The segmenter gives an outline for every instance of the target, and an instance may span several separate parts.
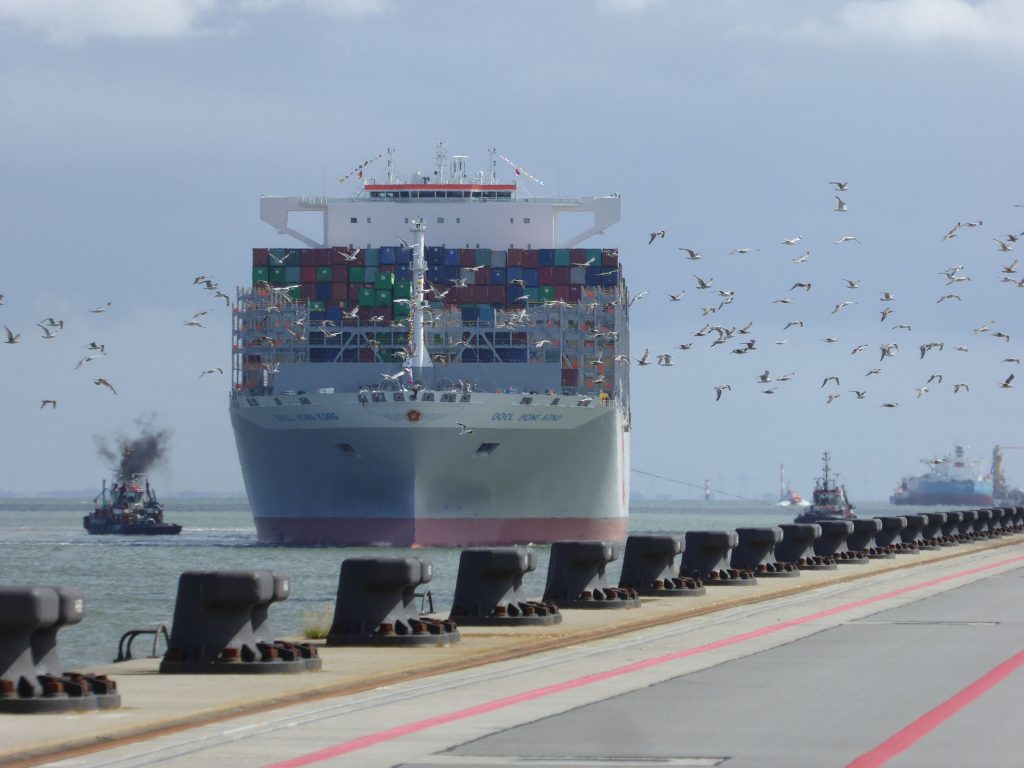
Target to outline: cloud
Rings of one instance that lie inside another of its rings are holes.
[[[801,27],[801,33],[820,39],[824,37],[850,41],[878,41],[919,47],[940,44],[966,44],[979,47],[1020,50],[1024,40],[1024,3],[1017,0],[863,0],[852,0],[842,5],[833,21],[807,20]]]
[[[337,17],[369,15],[383,11],[390,0],[1,0],[0,5],[0,24],[16,24],[55,43],[76,43],[96,37],[135,38],[175,38],[204,31],[203,23],[214,25],[237,21],[240,16],[251,13],[264,13],[287,7],[303,7],[315,13]]]

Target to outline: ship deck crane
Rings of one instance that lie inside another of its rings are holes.
[[[1011,490],[1007,485],[1002,462],[1002,451],[1024,449],[1024,446],[1011,445],[1007,446],[994,445],[991,470],[993,485],[993,494],[996,499],[1000,499],[1007,498]]]

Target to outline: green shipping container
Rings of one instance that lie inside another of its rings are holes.
[[[602,256],[602,249],[598,248],[587,248],[586,251],[586,260],[590,260],[593,259],[593,265],[600,265]]]
[[[271,248],[269,252],[270,254],[270,265],[285,266],[299,266],[300,262],[300,255],[299,251],[293,249],[275,248]]]
[[[394,298],[412,298],[412,284],[408,281],[398,281],[395,283],[394,294]]]
[[[395,277],[394,273],[388,272],[378,272],[375,278],[375,287],[378,289],[393,289],[395,285]]]
[[[286,282],[285,267],[279,266],[274,266],[269,268],[269,279],[272,284],[283,284]]]
[[[554,255],[554,263],[556,267],[567,267],[571,265],[570,253],[569,249],[556,249]]]
[[[364,249],[364,264],[367,266],[379,266],[379,249],[374,248]]]
[[[288,290],[288,295],[290,300],[297,301],[301,299],[301,291],[299,285],[292,285]]]
[[[349,269],[349,283],[361,284],[365,282],[365,269],[361,266],[351,266]]]
[[[312,312],[323,312],[325,309],[325,302],[322,300],[309,300],[309,310]]]
[[[491,266],[491,249],[487,248],[478,248],[475,252],[475,266]]]
[[[321,266],[316,268],[316,276],[317,282],[332,282],[333,276],[333,269],[329,266]]]
[[[252,269],[252,281],[254,285],[260,282],[265,282],[269,281],[269,267],[265,266],[254,266]]]
[[[301,279],[301,268],[298,266],[285,266],[285,282],[290,284],[295,283],[299,283]]]
[[[408,305],[402,304],[395,304],[393,314],[396,319],[406,319],[411,313],[411,309]]]
[[[360,288],[359,297],[359,307],[370,307],[374,306],[375,292],[373,288],[367,287]]]
[[[543,301],[553,301],[555,298],[555,290],[554,286],[545,285],[540,287],[540,299]]]
[[[540,289],[536,287],[529,287],[525,289],[526,293],[529,297],[529,303],[536,303],[540,301],[540,297],[539,293]]]
[[[391,288],[379,288],[374,290],[374,302],[373,306],[378,307],[391,307],[393,302],[393,294]]]

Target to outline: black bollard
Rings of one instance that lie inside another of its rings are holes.
[[[261,652],[266,653],[272,649],[283,661],[303,660],[307,671],[315,671],[322,669],[322,662],[315,647],[310,643],[298,643],[275,640],[269,622],[269,609],[272,604],[289,598],[291,582],[290,577],[284,574],[272,572],[273,590],[270,599],[255,606],[252,611],[252,619],[253,635]]]
[[[699,579],[706,585],[739,586],[751,586],[756,584],[756,578],[752,570],[733,568],[730,563],[730,553],[738,544],[738,534],[734,531],[688,531],[685,535],[685,545],[681,572],[687,576]]]
[[[1021,532],[1024,528],[1024,506],[1018,506],[1013,508],[1013,527],[1016,532]]]
[[[934,546],[949,546],[956,543],[947,540],[942,532],[947,519],[946,513],[940,512],[930,512],[922,514],[926,521],[921,532],[925,543]]]
[[[253,632],[253,617],[258,605],[268,605],[274,601],[274,575],[268,570],[251,571],[186,571],[180,576],[168,649],[160,665],[160,672],[167,674],[229,673],[234,674],[294,673],[306,670],[305,660],[289,654],[287,660],[280,655],[275,647],[258,641]]]
[[[977,518],[974,523],[974,528],[975,538],[982,539],[991,538],[993,534],[991,525],[992,521],[992,514],[990,509],[986,508],[977,509]]]
[[[961,542],[960,525],[963,520],[963,511],[952,511],[946,513],[946,519],[942,526],[942,532],[943,542],[945,546],[957,545]]]
[[[853,528],[846,541],[848,549],[852,552],[862,552],[870,559],[894,558],[895,554],[887,548],[880,548],[876,540],[876,534],[881,530],[882,524],[878,518],[857,518],[852,520]]]
[[[544,599],[562,608],[613,609],[641,607],[636,590],[624,589],[608,585],[605,575],[606,565],[618,558],[618,548],[616,544],[606,541],[559,541],[552,543]]]
[[[876,534],[876,541],[880,548],[889,548],[889,550],[899,554],[917,553],[916,547],[911,548],[904,544],[902,538],[902,533],[907,527],[907,519],[903,516],[884,516],[877,518],[882,522],[882,527]]]
[[[814,543],[821,534],[821,526],[816,523],[792,523],[779,525],[783,532],[783,539],[775,546],[775,556],[779,561],[794,564],[802,570],[836,570],[837,566],[833,558],[817,555],[814,550]]]
[[[552,625],[563,621],[558,609],[553,603],[526,599],[522,584],[524,575],[537,569],[537,558],[535,552],[522,548],[505,548],[501,549],[468,549],[461,552],[454,600],[449,619],[466,626],[513,626]]]
[[[355,645],[403,646],[446,645],[460,640],[456,623],[450,620],[437,620],[424,617],[416,607],[416,588],[432,579],[432,564],[417,558],[387,557],[382,558],[358,557],[345,559],[341,565],[335,613],[327,639],[328,646]]]
[[[632,589],[643,596],[701,596],[707,591],[699,579],[691,577],[680,577],[675,558],[683,551],[682,541],[677,537],[666,535],[631,535],[627,539],[619,583],[619,588]]]
[[[1004,535],[1003,522],[1004,513],[1002,507],[994,507],[989,510],[991,514],[990,529],[994,538],[996,537]]]
[[[927,549],[937,549],[939,545],[931,545],[924,541],[923,532],[924,527],[927,522],[927,517],[923,514],[907,514],[902,516],[906,519],[907,523],[906,527],[900,532],[900,537],[904,546],[911,548],[915,551],[919,551]]]
[[[736,529],[737,543],[730,556],[730,562],[732,567],[753,572],[757,578],[764,577],[798,577],[800,573],[799,568],[793,563],[780,563],[775,556],[775,547],[783,538],[782,528],[777,527],[745,527]]]
[[[979,537],[975,532],[975,528],[978,518],[978,514],[977,510],[964,510],[962,513],[962,520],[959,526],[960,537],[962,541],[971,541]]]
[[[849,549],[847,542],[848,537],[854,530],[854,524],[852,520],[821,520],[817,523],[821,529],[821,534],[813,543],[815,555],[822,557],[831,558],[837,563],[846,564],[867,564],[868,558],[866,554],[860,551],[854,552]]]

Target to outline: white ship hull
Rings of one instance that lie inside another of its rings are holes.
[[[458,546],[545,543],[561,539],[625,539],[628,523],[629,433],[620,408],[612,401],[579,406],[576,398],[537,395],[531,404],[522,404],[523,395],[472,393],[468,402],[406,401],[360,402],[356,393],[287,395],[237,398],[230,412],[243,474],[260,541],[269,543],[410,546]],[[465,435],[456,421],[474,431]]]

